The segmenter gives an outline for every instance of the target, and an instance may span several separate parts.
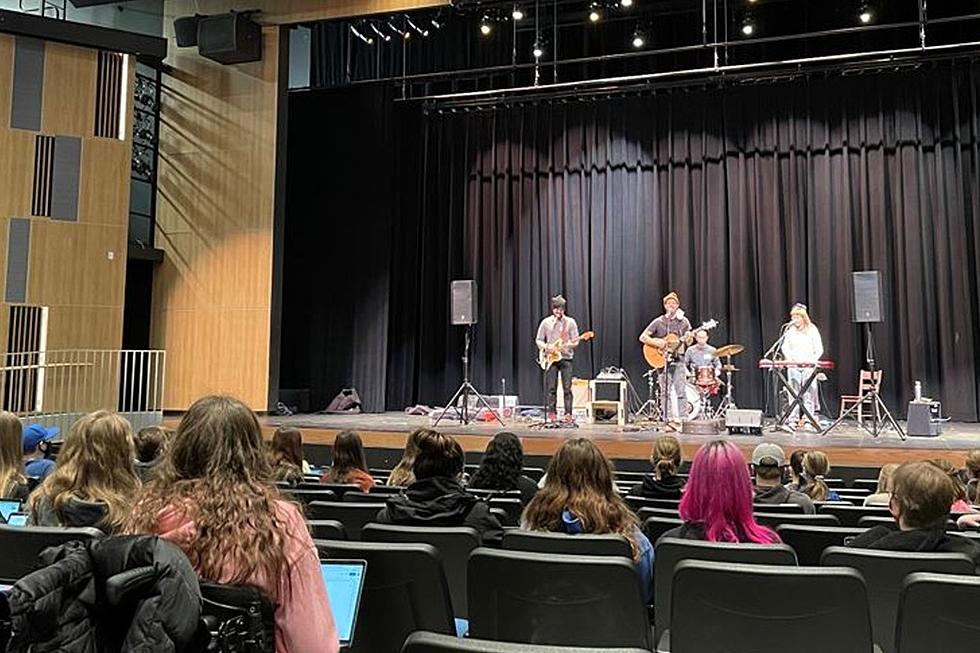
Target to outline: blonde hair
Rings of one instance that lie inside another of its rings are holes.
[[[792,307],[790,311],[790,316],[798,315],[802,318],[803,322],[804,328],[809,327],[812,323],[808,313],[807,309],[801,305],[797,304]]]
[[[430,429],[422,427],[415,430],[410,433],[407,439],[402,458],[392,471],[387,481],[388,486],[406,487],[415,482],[415,476],[413,470],[414,463],[419,451],[419,443],[423,436],[436,433]]]
[[[809,451],[804,455],[803,462],[803,468],[809,478],[809,483],[803,488],[803,492],[809,496],[813,501],[826,501],[830,491],[828,486],[824,480],[824,476],[829,473],[830,467],[828,458],[823,452],[817,451]]]
[[[8,497],[18,485],[26,484],[23,461],[23,444],[22,425],[19,419],[14,414],[7,411],[0,411],[0,497]]]
[[[140,484],[133,468],[135,454],[132,429],[128,421],[116,413],[100,410],[84,416],[73,424],[58,455],[57,466],[31,496],[29,502],[34,512],[42,500],[47,500],[57,515],[71,499],[104,503],[107,514],[97,526],[110,532],[118,529],[132,509]]]
[[[650,459],[655,471],[655,475],[658,480],[668,477],[676,475],[681,463],[681,447],[677,438],[670,435],[664,435],[655,439],[652,447]]]
[[[896,463],[888,463],[890,464],[883,465],[879,472],[878,478],[877,493],[891,493],[893,488],[893,479],[894,473],[900,465]]]

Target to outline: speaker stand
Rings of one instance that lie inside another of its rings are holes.
[[[886,424],[891,426],[903,441],[907,439],[907,435],[894,418],[879,394],[879,383],[874,383],[876,368],[874,357],[873,330],[870,322],[865,322],[867,344],[866,351],[866,363],[871,373],[872,383],[871,390],[862,394],[857,401],[821,434],[825,436],[833,430],[865,403],[871,403],[873,409],[869,427],[868,420],[863,420],[858,424],[875,438],[879,437],[885,428]]]
[[[469,395],[473,394],[503,427],[505,424],[498,413],[493,408],[486,399],[471,383],[469,379],[469,355],[471,335],[471,325],[467,324],[464,333],[464,352],[462,357],[463,369],[463,381],[433,424],[434,428],[444,418],[451,407],[455,408],[457,401],[462,397],[462,408],[457,413],[457,420],[466,426],[472,421],[469,410]]]

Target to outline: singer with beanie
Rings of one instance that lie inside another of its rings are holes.
[[[682,338],[691,331],[691,324],[680,307],[679,295],[672,291],[663,297],[664,314],[653,320],[639,335],[639,342],[665,350],[667,336],[673,334]],[[686,395],[686,370],[682,357],[684,345],[690,342],[682,342],[680,348],[669,362],[667,368],[667,373],[661,377],[661,392],[668,392],[667,383],[673,388],[674,392],[670,394],[667,406],[668,418],[677,421],[681,416],[680,406]]]

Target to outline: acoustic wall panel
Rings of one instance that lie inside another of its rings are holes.
[[[78,216],[80,163],[81,155],[81,139],[77,137],[56,136],[54,146],[52,185],[50,212],[50,218],[58,220],[77,221]]]
[[[55,137],[39,135],[35,137],[34,173],[33,175],[31,215],[47,217],[51,215],[51,200]]]
[[[5,297],[5,301],[9,303],[22,303],[26,302],[31,223],[29,219],[17,218],[11,218],[8,223],[7,266]]]
[[[45,44],[40,40],[24,37],[17,37],[15,43],[14,69],[10,124],[11,128],[39,131],[41,127],[42,109],[42,97],[44,74]]]

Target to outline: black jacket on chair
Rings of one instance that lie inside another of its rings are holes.
[[[382,509],[376,518],[377,523],[414,526],[468,526],[478,530],[484,542],[498,542],[502,539],[503,529],[496,517],[491,513],[487,503],[466,492],[456,479],[444,477],[435,477],[416,481],[401,494],[388,498],[386,508]]]
[[[48,651],[94,653],[131,651],[178,652],[188,650],[196,643],[200,628],[201,596],[197,577],[185,555],[176,545],[153,536],[132,536],[85,542],[73,542],[44,550],[39,557],[46,566],[20,579],[9,592],[12,634],[7,651],[42,653]]]

